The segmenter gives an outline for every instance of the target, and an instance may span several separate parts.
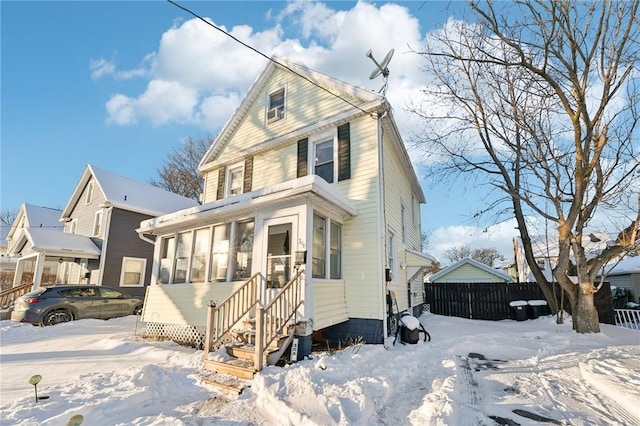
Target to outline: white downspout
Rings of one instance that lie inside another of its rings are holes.
[[[383,153],[383,139],[381,119],[387,114],[387,110],[381,115],[378,114],[377,121],[378,149],[379,178],[378,182],[381,205],[382,216],[380,221],[381,225],[381,245],[380,256],[381,254],[380,265],[386,266],[386,221],[385,200],[383,162],[384,158]],[[386,283],[381,286],[381,311],[383,314],[382,320],[383,324],[383,345],[385,349],[388,348],[386,341],[388,331],[387,322]],[[381,282],[385,283],[384,271]]]

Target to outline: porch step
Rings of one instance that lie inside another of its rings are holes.
[[[255,353],[255,346],[251,344],[239,344],[238,343],[225,346],[226,352],[229,356],[239,359],[253,362]],[[274,344],[275,340],[264,352],[263,359],[265,363],[268,361],[269,357],[272,353],[277,352],[280,348]]]
[[[255,374],[254,363],[251,361],[234,358],[226,361],[205,360],[205,364],[204,366],[206,370],[213,371],[217,373],[232,375],[241,379],[252,380]]]
[[[244,389],[250,386],[249,382],[230,374],[214,373],[214,374],[202,377],[201,380],[209,385],[213,386],[226,393],[240,395]]]

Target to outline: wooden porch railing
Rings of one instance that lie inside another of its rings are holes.
[[[4,291],[0,292],[0,309],[4,309],[9,307],[17,298],[29,292],[32,288],[33,284],[31,283],[27,283],[19,286],[14,287]]]
[[[225,334],[229,332],[257,303],[257,292],[262,275],[258,273],[253,276],[231,295],[219,305],[210,303],[208,307],[208,312],[207,325],[205,339],[205,359],[207,359],[210,351],[214,350],[213,346],[221,340]]]
[[[302,285],[304,274],[304,270],[300,270],[280,291],[266,306],[262,306],[259,302],[256,308],[256,329],[255,360],[254,369],[261,372],[264,361],[264,351],[278,336],[282,335],[283,329],[293,319],[295,319],[298,309],[303,303],[301,299]]]

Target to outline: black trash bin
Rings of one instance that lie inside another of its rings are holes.
[[[528,304],[527,301],[521,300],[518,300],[510,302],[510,310],[512,318],[518,321],[524,321],[528,319],[527,308]]]
[[[310,356],[312,348],[312,335],[306,336],[295,336],[296,339],[298,339],[298,344],[297,361],[300,361]]]
[[[529,319],[535,319],[544,314],[547,304],[546,300],[531,300],[527,302],[527,313]]]

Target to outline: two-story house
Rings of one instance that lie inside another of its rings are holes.
[[[58,284],[93,284],[124,288],[130,294],[143,295],[150,280],[153,249],[153,242],[142,240],[136,230],[141,221],[178,209],[199,205],[195,201],[147,184],[123,177],[88,164],[63,210],[50,210],[47,226],[36,226],[31,219],[26,227],[21,226],[22,215],[19,213],[15,223],[16,232],[11,238],[10,254],[18,258],[13,287],[32,281],[33,289],[43,285]],[[54,278],[43,272],[55,271]],[[51,224],[55,218],[57,227]]]
[[[423,308],[423,271],[434,259],[421,253],[421,228],[420,205],[426,201],[387,100],[381,95],[338,80],[283,58],[273,58],[255,81],[200,163],[205,182],[203,205],[143,221],[138,230],[143,236],[154,236],[156,242],[151,284],[147,291],[143,318],[149,329],[170,338],[193,339],[206,327],[208,303],[218,305],[251,281],[257,282],[256,303],[265,303],[302,270],[302,293],[298,316],[311,325],[310,330],[334,341],[361,337],[368,343],[383,343],[387,330],[387,292],[393,289],[399,310]]]

